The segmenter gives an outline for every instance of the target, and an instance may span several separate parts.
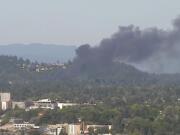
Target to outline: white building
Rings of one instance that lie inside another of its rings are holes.
[[[40,99],[42,100],[34,101],[33,104],[35,105],[30,106],[29,109],[36,109],[40,108],[45,109],[55,109],[57,107],[57,103],[52,101],[49,99]]]
[[[68,127],[68,135],[80,135],[81,131],[81,127],[80,124],[69,124]]]
[[[11,108],[11,97],[10,93],[0,93],[0,98],[1,106],[1,110],[5,111],[6,110],[10,108]]]
[[[21,123],[13,124],[14,127],[19,129],[24,128],[37,128],[35,125],[35,124],[28,123],[24,122],[26,123]]]
[[[63,109],[64,107],[75,106],[79,104],[74,103],[57,103],[57,106],[61,109]]]

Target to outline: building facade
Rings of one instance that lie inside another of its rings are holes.
[[[12,105],[11,98],[11,94],[9,93],[0,93],[0,104],[1,110],[6,111],[4,110],[10,109]]]
[[[19,102],[13,101],[12,104],[12,108],[15,109],[17,107],[21,109],[25,109],[26,108],[25,103],[26,102]]]
[[[57,107],[57,103],[52,101],[49,99],[40,99],[42,100],[34,101],[32,106],[29,107],[29,109],[36,109],[40,108],[45,109],[55,109]]]

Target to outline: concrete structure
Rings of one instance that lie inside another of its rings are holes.
[[[53,135],[59,135],[61,133],[62,129],[66,127],[66,124],[57,124],[55,125],[48,125],[48,134]]]
[[[1,110],[5,111],[6,110],[12,107],[10,106],[12,105],[11,102],[11,97],[10,93],[0,93],[0,99],[1,105],[0,103],[1,107]]]
[[[11,96],[10,93],[0,93],[0,97],[2,102],[7,102],[11,100]]]
[[[75,106],[79,104],[73,103],[57,103],[57,106],[61,109],[63,109],[65,107]]]
[[[24,128],[36,128],[35,124],[27,123],[17,123],[13,124],[14,127],[19,129]]]
[[[55,109],[57,107],[57,103],[52,101],[49,99],[40,99],[42,100],[34,101],[33,104],[35,105],[30,106],[29,109],[36,109],[40,108],[45,109]]]
[[[24,102],[17,102],[13,101],[12,103],[12,107],[14,110],[16,106],[17,107],[21,109],[25,109],[26,107]]]
[[[67,131],[68,135],[80,135],[81,133],[81,125],[79,124],[69,124],[68,127],[68,133]]]
[[[112,125],[87,125],[87,129],[90,128],[95,128],[93,129],[100,128],[104,128],[105,127],[109,129],[110,131],[112,129]]]

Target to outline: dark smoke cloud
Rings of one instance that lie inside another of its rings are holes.
[[[98,47],[91,47],[88,45],[84,45],[80,46],[77,50],[77,57],[75,61],[77,61],[82,64],[97,65],[103,66],[110,64],[114,62],[123,62],[131,64],[141,69],[146,70],[150,72],[164,72],[171,73],[180,72],[180,15],[172,22],[173,28],[170,30],[166,30],[155,28],[149,28],[141,30],[139,27],[132,25],[125,27],[120,26],[118,31],[109,38],[103,39]]]

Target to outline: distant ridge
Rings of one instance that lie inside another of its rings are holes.
[[[53,63],[57,62],[57,61],[61,63],[66,62],[73,59],[75,55],[75,52],[76,46],[66,45],[45,44],[38,43],[34,43],[30,44],[14,44],[4,45],[0,45],[0,55],[7,55],[21,57],[25,59],[29,59],[32,61],[44,62],[49,63]]]

